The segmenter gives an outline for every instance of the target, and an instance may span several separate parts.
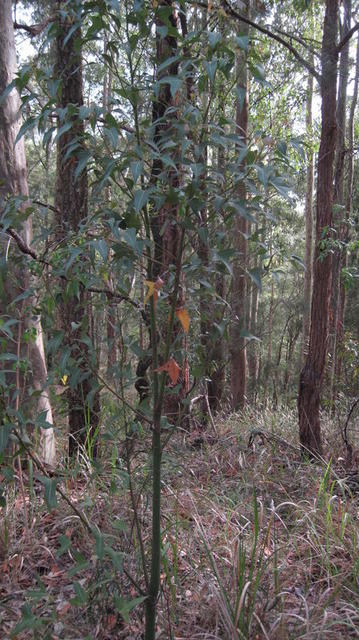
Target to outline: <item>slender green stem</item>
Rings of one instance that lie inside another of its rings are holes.
[[[161,461],[162,457],[161,434],[161,421],[165,384],[165,373],[162,373],[160,379],[157,371],[158,367],[158,357],[156,327],[156,314],[154,296],[151,296],[151,328],[152,350],[154,377],[153,396],[154,405],[153,414],[152,459],[152,535],[151,558],[151,573],[146,604],[146,617],[145,640],[155,640],[156,605],[160,584],[161,552]],[[185,231],[182,227],[179,256],[177,261],[175,282],[169,319],[164,358],[165,363],[169,359],[172,337],[180,280]]]

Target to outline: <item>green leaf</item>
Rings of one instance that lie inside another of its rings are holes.
[[[211,49],[214,50],[219,42],[222,40],[222,36],[221,33],[217,32],[209,32],[208,35],[208,41]]]
[[[150,189],[144,190],[140,189],[135,192],[134,197],[134,206],[137,214],[138,213],[139,213],[142,208],[147,204],[151,191]]]
[[[253,269],[248,271],[248,274],[251,279],[254,283],[260,292],[262,291],[261,274],[259,269]]]
[[[13,89],[16,87],[17,83],[17,79],[14,79],[5,89],[1,95],[0,98],[0,106],[1,106]]]
[[[281,196],[287,199],[289,198],[290,188],[290,186],[281,178],[277,177],[273,177],[271,178],[270,178],[269,182],[276,190]]]
[[[78,160],[74,174],[75,181],[78,177],[79,177],[87,165],[87,164],[91,157],[91,154],[87,151],[83,151],[78,155]]]
[[[22,125],[16,137],[15,142],[15,146],[19,140],[24,136],[27,131],[34,129],[37,123],[38,119],[38,118],[31,117],[26,120]]]
[[[35,426],[40,428],[42,429],[46,429],[53,428],[53,424],[48,422],[47,421],[47,417],[48,411],[46,410],[42,412],[36,417],[35,424]]]
[[[115,599],[115,605],[118,611],[121,615],[125,622],[129,622],[129,614],[135,607],[144,602],[147,596],[140,596],[132,600],[125,600],[119,596],[115,596],[114,601]]]
[[[207,73],[209,79],[211,83],[213,83],[215,78],[217,67],[217,60],[215,59],[213,60],[204,62],[204,67]]]
[[[65,553],[70,549],[71,545],[71,539],[65,535],[61,535],[59,538],[60,546],[58,550],[56,555],[59,557]]]
[[[45,493],[45,500],[49,510],[55,509],[57,507],[56,484],[56,479],[50,478],[43,476],[36,475],[39,481],[44,485]]]
[[[95,240],[91,242],[91,246],[96,250],[98,251],[102,258],[104,262],[106,262],[108,255],[108,247],[106,241],[103,239],[98,239],[100,240]]]
[[[249,340],[254,340],[260,342],[261,342],[261,339],[258,337],[250,333],[248,330],[244,329],[240,332],[240,336],[248,339]]]
[[[79,582],[75,582],[73,585],[76,596],[70,600],[70,603],[76,605],[85,605],[88,600],[88,595]]]
[[[160,79],[157,83],[157,85],[166,84],[168,84],[170,87],[171,96],[174,98],[182,86],[182,80],[180,77],[176,76],[167,76],[165,77]]]
[[[104,537],[102,533],[97,530],[93,530],[93,533],[95,538],[95,542],[96,554],[100,561],[104,558],[105,552],[105,548]]]
[[[134,182],[135,184],[142,173],[143,169],[143,162],[141,161],[132,161],[130,165],[131,170]]]
[[[104,128],[103,131],[106,137],[110,143],[114,150],[116,150],[118,146],[118,132],[116,128],[115,127],[111,127],[109,128]]]
[[[18,357],[16,354],[10,353],[2,353],[4,354],[0,354],[0,361],[4,361],[2,360],[9,361],[18,361]]]
[[[116,552],[112,547],[106,546],[105,549],[106,554],[110,557],[113,565],[116,571],[122,571],[123,565],[123,556],[124,554],[120,552]]]
[[[54,142],[56,142],[61,136],[72,128],[73,124],[72,122],[67,122],[59,128],[56,135],[54,139]]]
[[[175,63],[179,62],[183,59],[182,58],[181,56],[172,56],[168,58],[165,61],[159,65],[157,69],[157,74],[159,74],[168,67]]]
[[[28,630],[34,630],[42,626],[42,622],[39,618],[35,617],[29,605],[25,604],[21,609],[22,614],[21,619],[17,625],[13,628],[11,634],[12,638],[16,638],[17,635],[23,631]]]
[[[10,433],[12,428],[12,425],[7,423],[2,423],[4,424],[0,424],[0,454],[5,450],[8,442]],[[1,419],[3,419],[3,416],[0,416]]]
[[[239,35],[235,37],[235,41],[238,47],[246,52],[248,52],[249,48],[249,39],[248,35]]]
[[[230,275],[233,275],[233,271],[232,264],[230,260],[233,256],[234,251],[230,250],[226,249],[227,250],[222,250],[215,253],[214,256],[216,262],[219,262],[223,264],[226,268]]]

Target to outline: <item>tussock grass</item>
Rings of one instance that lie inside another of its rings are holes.
[[[358,638],[359,634],[358,498],[341,490],[336,477],[343,477],[341,444],[337,426],[324,417],[326,461],[322,466],[302,462],[298,450],[296,412],[283,409],[273,412],[264,409],[217,417],[218,438],[208,437],[199,448],[190,446],[190,438],[179,434],[172,437],[163,455],[163,494],[161,595],[159,603],[158,638],[212,640]],[[144,589],[141,548],[148,549],[150,532],[148,434],[144,431],[132,445],[130,465],[126,463],[123,447],[116,442],[118,458],[111,455],[111,442],[106,443],[98,469],[83,465],[62,482],[68,494],[85,513],[102,537],[95,539],[85,531],[68,506],[59,501],[57,509],[48,514],[40,488],[35,485],[35,498],[27,498],[29,523],[25,526],[22,499],[19,491],[10,489],[7,508],[1,517],[1,532],[6,531],[0,575],[1,605],[0,637],[10,639],[21,619],[21,607],[27,606],[28,627],[18,631],[17,638],[86,639],[140,639],[143,630],[142,605],[134,600],[138,596],[131,577]],[[137,510],[137,520],[142,532],[140,537],[131,506],[131,491]]]

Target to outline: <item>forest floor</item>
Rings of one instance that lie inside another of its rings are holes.
[[[217,435],[210,431],[206,441],[192,445],[189,438],[174,434],[163,456],[163,534],[161,592],[158,607],[158,638],[178,640],[303,639],[359,638],[359,579],[358,528],[359,506],[354,475],[349,482],[352,493],[337,479],[345,477],[340,435],[327,420],[325,443],[328,463],[318,464],[302,463],[298,447],[296,413],[282,410],[274,413],[263,411],[217,419]],[[94,536],[87,532],[72,509],[60,498],[55,509],[49,511],[44,501],[42,485],[36,480],[31,495],[26,471],[12,483],[0,521],[0,636],[2,640],[19,639],[83,640],[136,639],[143,638],[143,601],[132,579],[144,588],[140,548],[147,550],[150,538],[150,501],[147,435],[137,440],[131,459],[131,484],[125,461],[121,456],[94,469],[83,463],[60,483],[77,509],[85,512],[95,531]],[[142,534],[138,535],[129,496],[132,490]]]

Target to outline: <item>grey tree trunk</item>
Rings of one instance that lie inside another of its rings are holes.
[[[232,407],[242,409],[246,401],[247,375],[246,340],[243,334],[245,328],[247,315],[247,282],[246,278],[248,221],[245,217],[236,216],[234,227],[234,244],[237,254],[233,267],[231,306],[232,317],[230,342],[231,364],[231,393]],[[238,95],[236,107],[236,133],[242,138],[242,145],[238,145],[239,153],[242,146],[247,145],[248,123],[248,82],[247,55],[245,51],[241,50],[237,54],[237,83]],[[245,208],[247,195],[244,179],[238,186],[238,196]],[[248,25],[243,24],[241,28],[242,34],[248,35],[249,31]],[[249,2],[248,0],[246,12],[249,15]],[[242,168],[245,169],[245,160],[242,160]]]
[[[33,407],[29,392],[31,386],[36,390],[36,410],[39,414],[45,412],[47,424],[54,424],[47,386],[47,371],[43,340],[43,335],[40,318],[34,310],[36,303],[35,297],[27,297],[19,303],[13,303],[16,297],[30,288],[35,288],[36,284],[28,270],[17,267],[10,259],[6,266],[5,296],[1,301],[1,314],[13,313],[17,320],[16,330],[17,334],[7,347],[11,351],[30,362],[29,372],[20,377],[18,365],[14,383],[13,408],[17,408],[21,405],[22,412],[29,418]],[[20,99],[15,89],[0,103],[0,211],[6,206],[7,199],[13,196],[21,196],[25,198],[20,208],[25,209],[27,205],[28,190],[26,161],[24,140],[22,137],[15,146],[15,141],[21,125],[20,110]],[[1,0],[0,5],[0,96],[15,76],[17,67],[12,14],[12,0]],[[53,427],[41,431],[42,458],[48,465],[55,465],[55,439]],[[32,245],[32,225],[31,216],[23,223],[21,235],[26,245]],[[8,248],[9,237],[3,234],[1,245]],[[23,338],[29,334],[33,336],[29,341]]]
[[[333,225],[336,231],[337,240],[343,241],[346,235],[345,212],[345,176],[344,172],[346,151],[345,147],[346,137],[346,117],[347,87],[349,76],[349,41],[341,51],[339,69],[339,80],[337,106],[337,138],[334,179],[334,203],[336,207],[333,216]],[[331,356],[332,354],[330,377],[330,397],[332,405],[332,411],[335,412],[336,391],[337,387],[335,377],[337,367],[338,347],[338,338],[341,331],[339,324],[339,317],[340,301],[342,293],[341,271],[345,263],[345,251],[339,248],[333,253],[333,267],[331,301],[331,324],[330,328]],[[345,36],[350,29],[351,21],[352,4],[351,0],[344,0],[344,9],[343,24],[341,30],[341,37]]]
[[[356,110],[358,99],[359,77],[359,37],[358,35],[357,44],[355,69],[354,76],[354,86],[348,121],[348,125],[347,148],[348,148],[345,193],[345,220],[343,238],[344,242],[349,240],[349,227],[348,223],[352,215],[353,207],[353,189],[354,167],[354,123]],[[342,284],[338,304],[338,316],[337,325],[338,329],[337,338],[337,353],[335,373],[335,391],[340,387],[342,376],[342,369],[344,332],[346,303],[346,288]],[[348,263],[348,253],[346,252],[344,256],[344,262],[343,266],[346,267]]]
[[[312,137],[313,133],[312,129],[313,121],[312,109],[313,95],[313,76],[310,74],[308,78],[306,106],[306,131],[308,143],[308,154],[307,159],[306,182],[305,209],[304,215],[305,217],[305,266],[304,289],[304,299],[303,322],[302,335],[301,358],[301,365],[304,361],[308,342],[310,326],[310,312],[312,288],[313,236],[313,202],[314,180],[314,153],[312,147]]]

